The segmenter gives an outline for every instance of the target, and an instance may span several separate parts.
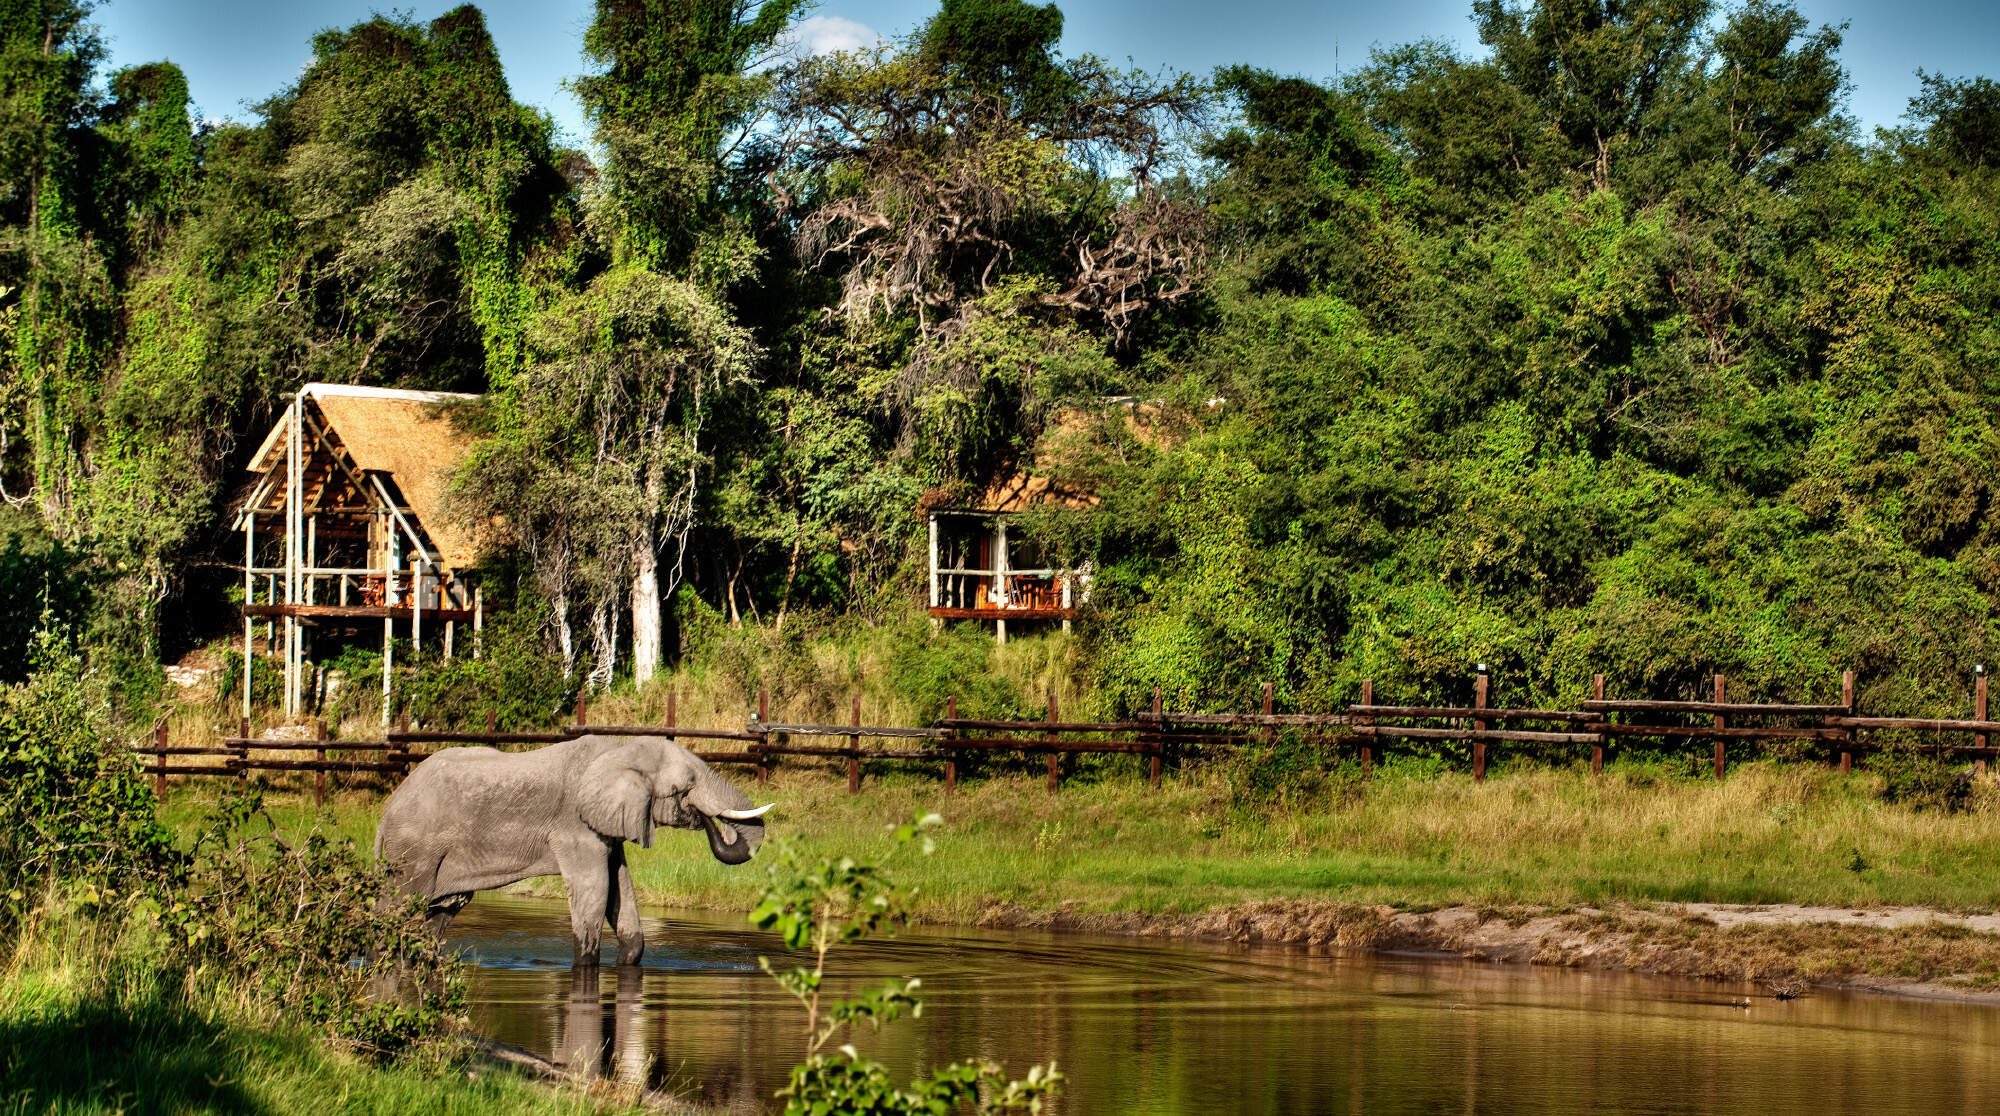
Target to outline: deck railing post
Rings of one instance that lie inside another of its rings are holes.
[[[1363,735],[1360,753],[1360,758],[1364,774],[1372,773],[1374,758],[1373,735]],[[1365,679],[1361,681],[1360,702],[1361,706],[1372,706],[1374,702],[1373,679]],[[1357,717],[1357,723],[1364,726],[1374,725],[1373,715],[1364,714]]]
[[[1715,780],[1721,781],[1725,775],[1725,738],[1719,735],[1713,741],[1713,768]],[[1723,674],[1718,673],[1713,676],[1713,701],[1719,705],[1726,702],[1726,680]],[[1726,728],[1727,717],[1718,710],[1713,719],[1713,727],[1718,730]]]
[[[1154,718],[1152,724],[1148,770],[1149,786],[1157,788],[1160,781],[1162,769],[1162,754],[1164,742],[1163,695],[1161,687],[1155,686],[1153,693],[1151,710]]]
[[[848,736],[850,754],[847,761],[848,795],[858,794],[860,779],[860,760],[859,756],[860,738],[859,733]],[[857,692],[852,695],[851,708],[851,724],[857,728],[861,725],[861,695]]]
[[[948,750],[945,762],[945,793],[948,795],[954,792],[956,779],[956,750]],[[946,721],[956,720],[957,716],[957,701],[955,693],[947,697],[945,716]],[[941,739],[946,747],[950,749],[951,735],[956,729],[946,728],[947,736]]]
[[[1052,747],[1047,754],[1047,789],[1052,795],[1059,790],[1059,771],[1060,753]],[[1048,696],[1047,704],[1048,742],[1052,745],[1057,742],[1056,726],[1059,718],[1057,697],[1052,690]]]
[[[1602,726],[1600,728],[1598,738],[1592,749],[1592,774],[1596,776],[1602,774],[1605,751],[1605,743],[1606,735]],[[1599,672],[1593,676],[1593,701],[1605,701],[1605,676]],[[1604,724],[1608,726],[1608,717]]]
[[[1846,669],[1843,673],[1842,686],[1842,704],[1847,707],[1849,717],[1853,716],[1856,697],[1856,677],[1854,671]],[[1845,748],[1841,751],[1839,761],[1841,774],[1851,774],[1853,747],[1855,733],[1853,727],[1847,727],[1845,731]]]
[[[1482,718],[1475,718],[1473,722],[1475,734],[1473,741],[1473,765],[1475,782],[1483,783],[1486,771],[1486,741],[1484,735],[1488,728],[1488,722]],[[1474,685],[1474,709],[1483,710],[1488,707],[1489,689],[1489,678],[1484,664],[1480,664]]]

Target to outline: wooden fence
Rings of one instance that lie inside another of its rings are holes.
[[[1465,744],[1474,779],[1484,781],[1491,745],[1535,746],[1543,755],[1563,755],[1588,746],[1592,773],[1601,773],[1607,750],[1620,740],[1710,742],[1714,777],[1725,777],[1730,747],[1784,741],[1848,772],[1855,756],[1878,748],[1874,733],[1888,729],[1930,738],[1928,749],[1973,760],[1980,773],[1997,750],[1987,742],[2000,723],[1988,719],[1986,675],[1976,679],[1972,719],[1857,716],[1853,671],[1844,674],[1840,704],[1730,703],[1724,676],[1715,675],[1710,702],[1606,699],[1603,675],[1593,679],[1593,697],[1573,710],[1490,707],[1488,675],[1475,675],[1470,706],[1377,704],[1372,681],[1362,682],[1360,701],[1336,712],[1276,713],[1268,683],[1259,713],[1187,713],[1166,711],[1156,689],[1150,709],[1128,722],[1065,722],[1052,695],[1044,719],[986,720],[957,717],[957,697],[948,699],[945,715],[926,727],[864,725],[857,694],[846,725],[771,722],[768,691],[759,691],[757,711],[742,730],[678,727],[674,694],[664,725],[593,725],[584,699],[578,699],[573,723],[549,732],[497,732],[490,711],[485,732],[411,730],[407,716],[380,741],[331,739],[322,721],[310,739],[251,738],[246,717],[237,736],[221,738],[214,747],[169,747],[165,721],[156,726],[152,744],[131,749],[150,758],[156,793],[164,795],[167,776],[218,776],[246,780],[252,770],[314,772],[316,800],[324,800],[328,774],[370,772],[400,776],[431,753],[418,745],[480,744],[500,747],[558,742],[584,735],[656,735],[694,743],[693,752],[708,763],[752,765],[761,785],[782,756],[844,759],[849,793],[859,792],[863,762],[908,761],[939,764],[947,792],[954,788],[966,754],[1044,755],[1049,792],[1058,791],[1064,754],[1132,754],[1146,757],[1149,782],[1158,785],[1164,763],[1229,749],[1273,747],[1281,734],[1331,744],[1369,768],[1390,746],[1444,742]],[[215,764],[172,763],[169,759],[195,756],[221,757]],[[287,752],[282,759],[250,752]]]

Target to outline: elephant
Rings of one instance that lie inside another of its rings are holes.
[[[426,900],[433,930],[440,934],[476,891],[499,888],[529,877],[560,874],[568,890],[575,964],[596,966],[603,925],[609,921],[618,941],[618,965],[637,964],[644,952],[644,937],[624,847],[628,840],[650,848],[655,826],[704,830],[713,856],[732,866],[748,861],[763,837],[762,816],[771,806],[752,809],[748,798],[681,745],[663,737],[587,735],[535,750],[508,754],[486,746],[442,750],[419,763],[386,801],[377,827],[375,849],[378,860],[390,865],[396,887]]]

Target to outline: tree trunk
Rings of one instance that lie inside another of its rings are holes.
[[[594,662],[586,678],[586,685],[590,690],[600,691],[608,688],[615,673],[616,629],[617,611],[612,598],[602,597],[593,604],[591,620]]]
[[[568,598],[566,593],[558,593],[553,596],[552,607],[557,639],[564,666],[564,676],[565,680],[573,676],[575,664],[576,650],[574,637],[569,618]]]
[[[661,633],[661,602],[657,557],[652,527],[649,523],[644,529],[635,553],[635,570],[631,587],[632,641],[634,682],[641,688],[652,678],[662,658]]]

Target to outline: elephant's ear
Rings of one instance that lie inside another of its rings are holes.
[[[652,777],[633,763],[628,747],[618,747],[609,750],[588,764],[580,777],[577,794],[577,808],[582,821],[600,834],[650,847],[654,827],[652,808]]]

